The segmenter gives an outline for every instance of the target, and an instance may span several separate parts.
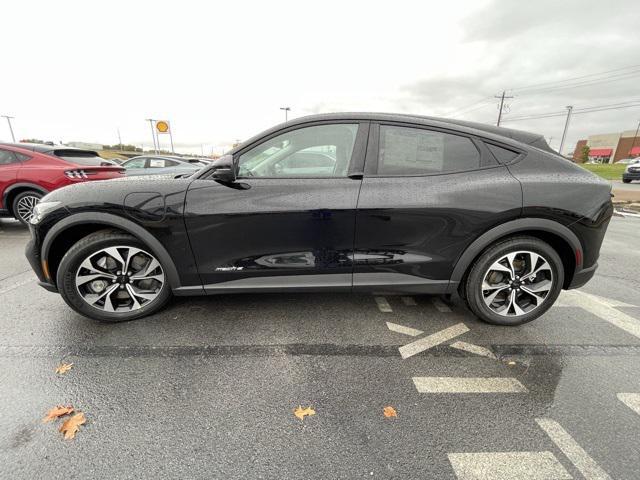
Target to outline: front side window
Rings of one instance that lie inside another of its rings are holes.
[[[150,158],[149,161],[149,168],[162,168],[171,167],[179,165],[179,163],[171,160],[160,158]]]
[[[415,128],[390,126],[382,125],[380,129],[380,136],[378,166],[378,175],[425,175],[476,169],[480,166],[480,153],[469,138],[446,133]]]
[[[0,149],[0,165],[5,165],[7,164],[16,163],[18,160],[14,153],[10,151]]]
[[[123,164],[123,166],[127,169],[132,169],[145,168],[146,158],[137,158],[128,161]]]
[[[241,155],[239,159],[238,172],[238,177],[345,177],[347,173],[358,129],[358,124],[335,124],[333,125],[321,125],[303,128],[284,133],[268,140]]]

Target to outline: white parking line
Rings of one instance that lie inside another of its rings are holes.
[[[571,476],[551,452],[544,451],[542,452],[500,452],[478,453],[449,453],[448,457],[458,479],[463,480],[511,480],[515,479],[522,480],[571,480]]]
[[[392,309],[385,297],[375,297],[375,300],[377,304],[380,311],[385,313],[389,313],[392,312]]]
[[[492,359],[497,361],[497,357],[489,349],[476,345],[461,341],[457,341],[449,345],[453,348],[465,351]]]
[[[413,377],[414,384],[419,393],[525,393],[529,391],[516,378],[488,377]]]
[[[417,354],[442,343],[465,333],[469,331],[468,327],[463,323],[459,323],[455,325],[398,348],[403,360]]]
[[[386,322],[388,329],[395,332],[415,337],[424,333],[423,331],[409,327],[408,327],[390,322]]]
[[[639,338],[640,338],[640,321],[612,307],[612,306],[618,303],[606,299],[602,299],[586,293],[574,290],[563,292],[561,299],[563,305],[567,305],[581,307],[613,325]]]
[[[581,473],[586,480],[611,480],[611,478],[587,453],[557,421],[547,418],[535,419],[538,424],[547,434],[556,445]]]
[[[416,306],[417,304],[414,298],[412,297],[405,296],[401,297],[404,304],[408,306]]]
[[[617,398],[621,401],[627,406],[638,414],[640,415],[640,393],[618,393]]]
[[[449,306],[444,303],[441,299],[437,297],[433,297],[432,300],[433,305],[434,305],[439,312],[444,313],[449,313],[452,311]]]

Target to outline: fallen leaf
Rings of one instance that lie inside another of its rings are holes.
[[[512,366],[516,365],[516,362],[514,361],[509,361],[508,360],[507,365]]]
[[[383,413],[386,418],[395,417],[397,417],[398,416],[396,410],[391,406],[387,406],[383,408]]]
[[[46,423],[62,416],[72,413],[75,409],[71,406],[63,406],[59,405],[52,408],[48,411],[46,416],[43,420],[43,423]]]
[[[73,363],[62,363],[56,368],[55,373],[60,374],[64,374],[73,368]]]
[[[294,415],[301,420],[304,420],[304,417],[307,416],[315,415],[316,412],[311,407],[307,407],[303,409],[300,405],[294,411]]]
[[[79,426],[86,422],[85,416],[83,412],[79,412],[63,422],[59,429],[60,432],[64,434],[64,439],[74,439],[75,435],[79,430]]]

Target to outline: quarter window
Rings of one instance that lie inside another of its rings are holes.
[[[476,169],[480,166],[480,155],[476,147],[469,138],[441,132],[414,128],[381,125],[380,130],[380,139],[378,163],[378,175],[424,175]]]
[[[297,129],[277,136],[244,153],[239,157],[238,172],[238,177],[346,177],[353,149],[358,128],[358,124],[335,124],[333,125],[321,125]]]
[[[18,160],[14,153],[10,151],[0,149],[0,165],[4,165],[14,163],[16,163]]]
[[[494,145],[490,144],[486,144],[488,148],[500,163],[508,163],[515,159],[515,158],[520,154],[511,150]]]

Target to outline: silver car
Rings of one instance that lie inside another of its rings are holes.
[[[167,156],[145,155],[131,158],[120,165],[126,169],[125,175],[129,176],[136,175],[164,175],[171,174],[175,175],[184,174],[191,174],[202,168],[205,164],[196,159]]]

